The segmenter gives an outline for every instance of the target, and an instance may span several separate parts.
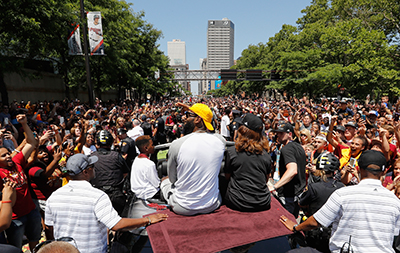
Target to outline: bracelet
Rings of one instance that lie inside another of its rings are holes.
[[[292,229],[293,229],[294,232],[298,232],[298,230],[296,230],[296,228],[298,225],[299,224],[295,224]]]
[[[2,201],[2,203],[12,203],[12,201],[10,200],[6,201]]]
[[[148,220],[147,226],[151,225],[151,218],[150,220],[149,216],[147,216]]]
[[[16,149],[14,149],[15,152],[20,153],[20,151]]]

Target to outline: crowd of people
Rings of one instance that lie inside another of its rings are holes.
[[[337,100],[285,97],[278,99],[271,98],[230,96],[222,98],[191,97],[140,102],[127,100],[106,102],[96,98],[94,108],[79,100],[14,102],[0,106],[0,175],[4,182],[0,210],[0,251],[5,252],[21,252],[23,242],[27,241],[31,251],[44,252],[47,246],[59,244],[61,248],[72,245],[81,252],[108,252],[112,243],[109,231],[129,230],[163,221],[168,217],[161,213],[137,219],[127,218],[126,210],[133,193],[139,199],[159,199],[170,206],[172,211],[181,215],[194,215],[212,212],[222,205],[241,212],[261,212],[270,209],[271,198],[275,197],[296,219],[302,209],[305,222],[299,224],[282,215],[281,221],[291,232],[307,231],[304,246],[312,247],[321,252],[340,252],[344,246],[358,252],[395,252],[394,238],[399,234],[400,222],[400,141],[399,100],[391,104],[388,96],[382,96],[379,101],[346,99]],[[170,143],[167,159],[167,175],[161,175],[156,167],[155,145]],[[234,252],[247,252],[253,244],[230,249]],[[38,244],[43,232],[49,245]],[[292,248],[299,242],[292,240]]]

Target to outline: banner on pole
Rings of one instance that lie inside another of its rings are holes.
[[[83,55],[82,50],[80,38],[80,31],[79,24],[74,23],[70,25],[73,27],[72,31],[70,31],[68,38],[69,55]]]
[[[88,12],[87,14],[88,24],[89,38],[90,54],[93,55],[104,55],[103,33],[102,30],[101,13],[99,12]]]

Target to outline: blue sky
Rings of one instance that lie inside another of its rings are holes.
[[[186,60],[192,70],[199,69],[199,58],[207,58],[207,51],[206,44],[208,20],[220,20],[225,17],[231,20],[235,25],[235,41],[234,58],[236,59],[241,56],[241,52],[250,45],[256,45],[261,42],[265,43],[278,32],[284,24],[296,25],[297,19],[303,15],[300,11],[310,4],[311,0],[282,0],[278,1],[266,0],[230,0],[226,1],[212,0],[203,0],[199,1],[185,0],[127,0],[127,2],[133,4],[132,8],[134,12],[144,11],[145,15],[144,20],[152,24],[158,30],[162,31],[163,37],[157,42],[160,44],[159,48],[167,54],[167,42],[175,39],[179,39],[186,42]],[[197,82],[192,82],[192,92],[197,93]]]

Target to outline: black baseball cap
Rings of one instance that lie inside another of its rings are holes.
[[[127,133],[126,129],[122,128],[118,128],[117,130],[117,134],[119,135],[126,134]]]
[[[274,129],[273,132],[284,132],[288,133],[290,132],[294,133],[294,131],[293,126],[289,123],[283,123],[279,125],[278,125],[277,129]]]
[[[373,171],[385,171],[386,162],[387,162],[385,157],[382,152],[381,152],[374,150],[368,150],[363,152],[362,153],[358,160],[358,164],[361,169]],[[371,168],[371,165],[376,165],[373,167],[377,166],[379,168]]]
[[[242,124],[248,128],[252,130],[257,132],[261,132],[263,128],[263,124],[262,120],[258,117],[251,113],[247,113],[242,120]]]

